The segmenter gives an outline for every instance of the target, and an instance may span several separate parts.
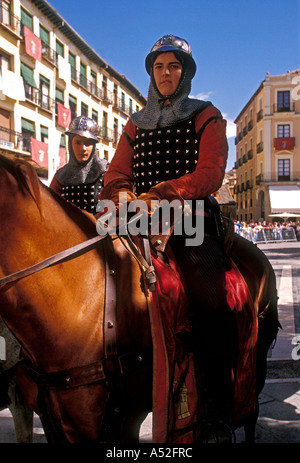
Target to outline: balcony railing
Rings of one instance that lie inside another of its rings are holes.
[[[259,122],[263,117],[263,110],[261,109],[257,114],[257,122]]]
[[[36,89],[28,84],[29,83],[24,82],[25,91],[25,95],[26,99],[35,104],[46,110],[51,111],[52,111],[54,106],[55,106],[55,100],[54,100],[48,95],[43,93],[41,89]]]
[[[263,142],[259,142],[257,145],[257,153],[261,153],[263,150]]]
[[[123,100],[115,95],[114,96],[114,103],[113,105],[115,109],[117,109],[127,115],[131,115],[133,111],[129,106],[125,104]]]
[[[251,120],[250,122],[249,120],[248,127],[248,131],[252,130],[253,126],[253,120]]]
[[[295,110],[295,103],[293,102],[288,102],[290,103],[282,104],[274,104],[273,107],[273,111],[276,112],[294,112]]]
[[[25,151],[29,153],[31,152],[31,134],[27,133],[25,134],[0,126],[0,148],[5,149],[9,149],[21,151]]]
[[[280,138],[274,138],[274,146],[275,150],[293,150],[295,146],[295,137],[282,137]]]
[[[19,36],[21,35],[21,22],[19,18],[11,12],[9,8],[2,2],[0,4],[0,23],[6,27]]]

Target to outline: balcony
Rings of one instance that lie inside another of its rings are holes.
[[[42,57],[52,64],[57,66],[58,64],[58,55],[56,51],[49,46],[49,45],[42,41]]]
[[[262,118],[263,120],[263,110],[261,109],[257,114],[257,122],[259,122]]]
[[[247,163],[248,159],[248,158],[247,154],[244,154],[242,160],[243,158],[243,162],[244,164]]]
[[[263,181],[263,177],[264,178],[262,173],[256,176],[256,185],[260,185]]]
[[[252,130],[253,126],[253,120],[251,120],[250,122],[249,120],[248,127],[248,131]]]
[[[7,128],[0,126],[0,149],[18,151],[24,151],[30,154],[31,150],[31,141],[30,139],[32,134],[25,133],[23,134]]]
[[[247,154],[248,156],[248,160],[254,159],[253,158],[253,149],[250,149]]]
[[[114,98],[114,105],[113,103],[114,108],[124,113],[125,114],[130,116],[131,115],[133,111],[132,110],[129,106],[125,104],[123,100],[115,95]]]
[[[283,112],[294,112],[295,110],[295,103],[293,102],[288,102],[290,103],[282,104],[275,104],[273,105],[273,109],[274,113]]]
[[[274,146],[275,150],[293,150],[295,146],[295,137],[282,137],[280,138],[274,138]]]
[[[55,100],[49,97],[49,95],[43,93],[41,89],[37,89],[33,87],[26,82],[24,82],[25,94],[26,100],[48,111],[52,111],[55,105]]]
[[[21,36],[21,22],[19,18],[11,12],[9,8],[2,2],[0,4],[0,23],[8,30],[19,37]]]
[[[263,142],[259,142],[257,145],[256,150],[257,148],[257,153],[261,153],[263,150]]]

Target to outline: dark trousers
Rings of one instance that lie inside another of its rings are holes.
[[[170,243],[176,259],[184,275],[193,313],[193,348],[197,365],[199,369],[201,389],[204,395],[204,401],[212,403],[214,408],[220,411],[219,415],[227,414],[228,407],[232,405],[233,400],[231,382],[231,369],[234,365],[237,353],[237,329],[235,316],[228,306],[226,296],[225,273],[227,264],[222,243],[217,236],[205,235],[204,242],[199,246],[185,246],[185,236],[173,236]]]

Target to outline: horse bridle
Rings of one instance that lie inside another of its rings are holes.
[[[104,316],[104,359],[87,365],[50,373],[44,372],[31,363],[28,358],[24,359],[23,366],[34,381],[40,386],[44,388],[66,389],[81,386],[108,379],[110,374],[127,374],[152,361],[152,349],[144,349],[123,354],[118,354],[116,332],[116,270],[114,260],[113,238],[109,235],[100,235],[48,258],[34,265],[0,279],[0,291],[18,281],[42,270],[63,262],[73,259],[97,247],[102,240],[107,239],[107,246],[103,247],[105,256],[105,293]],[[143,238],[145,257],[139,250],[131,238],[127,235],[128,246],[124,245],[126,240],[122,237],[121,242],[140,264],[140,268],[144,271],[144,277],[145,283],[149,290],[154,291],[156,281],[155,272],[151,259],[149,239]]]

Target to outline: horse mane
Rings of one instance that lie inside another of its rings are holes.
[[[64,209],[72,221],[76,223],[78,226],[89,230],[89,234],[93,234],[96,233],[95,223],[92,215],[80,209],[76,206],[63,198],[41,182],[33,166],[28,161],[18,158],[12,160],[0,154],[0,168],[13,176],[17,182],[20,188],[24,193],[28,193],[30,195],[37,206],[42,219],[44,218],[43,212],[41,191],[42,189],[46,190],[55,201],[59,204],[62,209]]]
[[[40,187],[40,182],[36,172],[33,166],[27,161],[19,158],[15,158],[12,160],[0,154],[0,169],[4,169],[6,171],[14,177],[23,193],[27,192],[33,199],[37,206],[41,216],[42,216],[42,209]]]

